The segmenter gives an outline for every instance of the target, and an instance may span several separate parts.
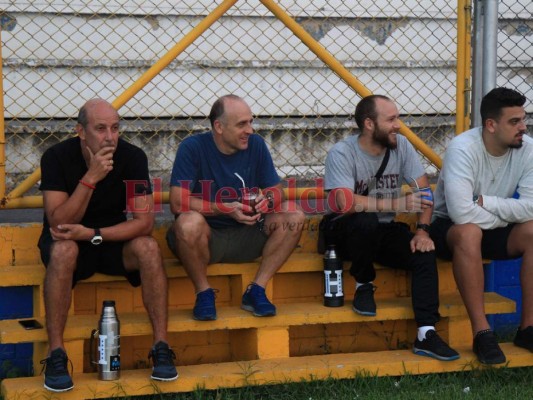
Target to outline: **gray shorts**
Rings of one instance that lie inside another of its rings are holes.
[[[268,238],[266,234],[259,229],[257,225],[252,226],[244,225],[228,228],[219,228],[217,229],[211,228],[211,236],[209,242],[209,251],[210,255],[209,264],[224,262],[231,263],[237,263],[250,262],[261,256],[263,248]],[[173,229],[169,228],[166,235],[167,244],[171,251],[177,256],[175,235]]]

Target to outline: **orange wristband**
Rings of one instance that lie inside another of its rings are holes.
[[[79,180],[79,183],[93,190],[97,189],[96,188],[96,187],[90,184],[83,181],[84,180]]]

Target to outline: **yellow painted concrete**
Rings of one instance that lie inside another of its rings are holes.
[[[145,369],[122,371],[120,381],[98,381],[95,373],[75,374],[73,378],[75,386],[73,390],[54,397],[64,400],[76,400],[84,398],[99,398],[184,392],[194,391],[198,387],[209,389],[240,387],[253,384],[259,385],[335,378],[353,378],[359,376],[397,376],[407,374],[421,374],[471,370],[485,367],[478,363],[469,346],[458,347],[461,358],[455,361],[445,362],[415,355],[409,350],[374,352],[367,352],[273,359],[184,366],[177,368],[180,376],[176,381],[158,383],[150,380],[150,369]],[[27,378],[9,379],[2,381],[1,392],[5,400],[19,400],[23,398],[53,398],[43,387],[43,376]],[[529,366],[533,364],[533,356],[529,351],[517,347],[506,342],[502,346],[509,363],[489,368]]]
[[[318,324],[332,324],[350,322],[366,322],[392,320],[412,319],[413,315],[410,297],[403,298],[377,299],[378,314],[374,317],[367,317],[356,314],[352,311],[350,301],[342,307],[328,308],[317,302],[303,303],[289,303],[277,305],[277,315],[269,318],[259,318],[235,306],[221,307],[218,311],[218,317],[216,321],[196,321],[192,319],[191,310],[169,310],[168,332],[188,332],[212,330],[262,328],[294,326]],[[26,330],[15,320],[1,320],[0,325],[0,343],[43,342],[47,340],[46,329]],[[98,313],[89,315],[72,315],[68,319],[64,337],[66,341],[85,339],[89,339],[91,330],[96,328],[99,317]],[[129,312],[131,313],[119,313],[122,336],[139,336],[151,334],[151,326],[146,313]],[[441,303],[440,312],[443,317],[465,316],[465,310],[459,294],[448,294],[441,296]],[[514,302],[495,293],[485,293],[485,303],[487,313],[501,313],[512,312],[516,309]],[[44,318],[39,316],[38,320],[45,326]]]

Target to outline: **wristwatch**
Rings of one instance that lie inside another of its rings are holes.
[[[103,237],[102,239],[101,233],[99,228],[95,228],[95,233],[91,240],[89,241],[94,245],[98,245],[102,243],[103,241]]]
[[[479,205],[479,195],[474,195],[473,198],[474,205],[475,204]]]
[[[429,224],[417,223],[416,225],[416,229],[419,230],[419,229],[429,233],[430,226]]]

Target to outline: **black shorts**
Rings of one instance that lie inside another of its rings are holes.
[[[508,254],[507,248],[508,238],[515,224],[511,224],[502,228],[498,228],[487,230],[482,230],[481,254],[483,258],[495,260],[504,260],[514,258]],[[447,244],[446,238],[448,231],[454,224],[450,219],[444,218],[438,218],[430,225],[430,235],[435,244],[437,257],[449,260],[451,260],[453,255]]]
[[[103,242],[99,245],[94,245],[87,241],[77,241],[79,250],[76,269],[74,273],[72,286],[75,286],[78,281],[87,279],[98,272],[108,275],[125,276],[132,286],[136,287],[141,285],[140,272],[138,271],[127,272],[123,263],[123,249],[125,242]],[[51,247],[53,246],[54,241],[48,229],[43,229],[38,245],[43,263],[47,267],[50,260]]]
[[[242,224],[239,226],[227,228],[211,229],[211,237],[209,241],[209,251],[210,255],[209,264],[224,262],[229,263],[238,263],[249,262],[254,260],[262,255],[262,251],[268,237],[257,225],[250,226]],[[177,257],[176,244],[176,240],[174,231],[171,226],[167,232],[166,238],[168,247]]]

